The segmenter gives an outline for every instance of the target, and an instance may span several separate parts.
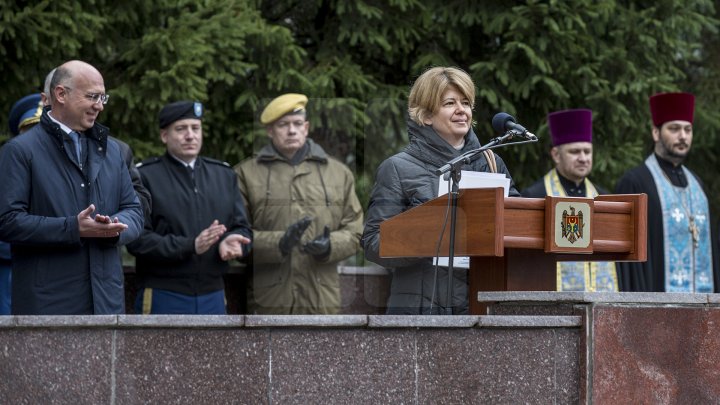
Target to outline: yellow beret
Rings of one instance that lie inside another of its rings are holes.
[[[267,125],[277,120],[288,113],[298,113],[304,111],[308,100],[307,96],[301,94],[289,93],[280,96],[274,99],[266,106],[261,115],[260,120],[263,125]]]

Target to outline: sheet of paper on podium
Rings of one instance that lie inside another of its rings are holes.
[[[504,196],[508,197],[509,193],[510,179],[501,173],[493,173],[469,171],[461,171],[461,178],[459,184],[459,189],[476,188],[493,188],[502,187],[504,190]],[[453,263],[453,268],[469,268],[470,261],[468,257],[455,257]],[[438,196],[442,196],[448,194],[448,181],[443,179],[441,174],[439,182]],[[434,259],[434,264],[441,266],[447,267],[449,263],[449,257],[440,257]],[[447,230],[450,229],[448,224]]]

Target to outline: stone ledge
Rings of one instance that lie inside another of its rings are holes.
[[[245,326],[249,328],[257,328],[276,327],[280,328],[287,327],[306,327],[329,328],[342,328],[365,327],[368,323],[367,315],[245,315]]]
[[[467,315],[454,315],[450,316],[444,315],[369,315],[368,326],[372,328],[410,328],[414,327],[419,328],[467,328],[475,326],[477,324],[479,316]]]
[[[720,304],[720,294],[707,294],[709,304]]]
[[[165,328],[233,328],[242,327],[245,323],[245,316],[241,315],[118,315],[118,326],[125,327],[142,327]]]
[[[0,317],[0,328],[16,327],[16,321],[14,316],[10,316],[4,315]]]
[[[19,328],[95,328],[118,329],[182,328],[193,329],[226,328],[368,328],[470,328],[474,327],[521,328],[542,328],[575,327],[582,325],[581,316],[535,316],[513,315],[456,315],[452,316],[440,315],[96,315],[82,316],[0,316],[0,329]]]
[[[349,275],[372,276],[385,276],[389,275],[389,271],[384,268],[379,266],[338,266],[337,269],[338,273],[342,275]]]
[[[0,326],[4,326],[38,328],[97,328],[105,328],[117,326],[117,315],[20,315],[18,316],[9,316],[11,325],[0,324]]]
[[[526,302],[535,303],[603,303],[612,304],[619,303],[656,304],[697,304],[720,303],[720,294],[710,294],[649,292],[618,292],[614,293],[604,292],[568,292],[534,291],[527,292],[519,291],[501,292],[479,292],[477,298],[479,302],[512,303]]]
[[[483,315],[479,317],[477,327],[484,328],[578,328],[582,326],[582,316],[536,316],[514,315],[495,316],[491,315]]]

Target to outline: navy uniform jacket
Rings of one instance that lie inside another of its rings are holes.
[[[143,213],[117,143],[108,139],[108,129],[97,123],[84,133],[87,140],[84,147],[85,164],[81,169],[66,150],[73,145],[64,132],[44,111],[40,123],[21,136],[10,139],[0,150],[0,171],[4,178],[0,194],[0,239],[12,244],[12,314],[119,314],[124,312],[124,280],[120,255],[118,247],[136,238],[143,228]],[[117,238],[80,238],[77,215],[92,203],[96,208],[95,213],[117,217],[129,227]]]
[[[200,295],[224,289],[223,275],[230,265],[219,256],[218,242],[202,255],[195,254],[195,238],[216,219],[228,229],[226,235],[234,233],[253,238],[234,172],[226,163],[203,157],[198,157],[192,174],[187,167],[167,153],[163,156],[149,159],[138,165],[142,180],[152,197],[152,211],[141,237],[128,246],[128,251],[136,257],[136,270],[140,288],[158,288],[189,295]],[[247,256],[250,248],[243,245],[243,256]]]

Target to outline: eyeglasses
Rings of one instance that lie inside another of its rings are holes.
[[[108,94],[94,93],[85,93],[84,96],[87,100],[89,100],[93,102],[93,104],[97,104],[102,103],[103,105],[107,104],[108,101],[110,96]],[[62,86],[69,91],[73,89],[71,88],[66,86]]]
[[[87,93],[83,96],[87,99],[90,100],[95,104],[103,103],[101,104],[106,105],[109,99],[109,95],[107,94],[95,93]]]

